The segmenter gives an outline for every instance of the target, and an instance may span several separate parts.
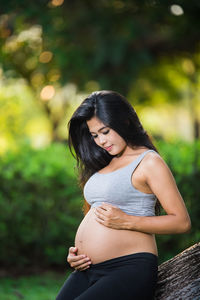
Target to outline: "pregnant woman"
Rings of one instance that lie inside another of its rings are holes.
[[[56,300],[115,300],[119,299],[132,300],[148,300],[153,299],[157,277],[157,248],[154,234],[164,234],[183,233],[190,230],[190,220],[186,207],[175,182],[173,175],[153,144],[147,133],[143,128],[134,109],[123,96],[115,92],[109,91],[99,91],[93,93],[85,99],[75,112],[69,123],[69,142],[71,150],[74,149],[80,176],[80,183],[83,188],[85,203],[84,207],[85,216],[78,229],[75,239],[75,247],[70,248],[68,258],[70,265],[75,269],[68,278],[61,289]],[[167,214],[159,216],[156,212],[160,204]]]

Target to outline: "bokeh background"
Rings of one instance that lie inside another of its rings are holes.
[[[66,263],[67,248],[73,245],[74,237],[78,225],[83,216],[81,211],[82,193],[77,184],[75,162],[68,150],[67,123],[74,110],[88,94],[96,90],[109,89],[122,93],[135,108],[142,123],[174,175],[179,189],[185,201],[192,220],[192,232],[182,235],[173,235],[157,236],[160,264],[200,240],[199,222],[200,210],[200,68],[200,4],[198,0],[183,1],[135,0],[76,0],[72,1],[64,0],[12,1],[1,1],[0,10],[0,239],[0,298],[5,300],[26,299],[53,300],[70,269]]]

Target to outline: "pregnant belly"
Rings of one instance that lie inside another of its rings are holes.
[[[154,236],[149,234],[142,233],[129,230],[120,230],[112,229],[98,223],[95,219],[94,209],[90,209],[90,210],[84,218],[81,223],[77,231],[75,239],[75,245],[78,249],[78,254],[86,254],[92,261],[92,263],[97,263],[116,257],[130,254],[138,252],[149,252],[153,253],[157,255],[157,250]]]

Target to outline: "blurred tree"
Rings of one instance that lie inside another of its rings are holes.
[[[9,1],[1,3],[1,45],[11,44],[10,48],[2,47],[1,59],[4,58],[4,67],[9,70],[11,65],[19,75],[23,75],[30,81],[36,71],[42,73],[44,82],[58,79],[63,83],[70,81],[82,87],[90,80],[96,79],[101,86],[120,89],[121,91],[126,92],[130,82],[141,67],[149,63],[161,55],[168,55],[173,53],[194,52],[199,43],[199,30],[200,22],[199,18],[200,6],[199,1],[177,1],[175,6],[172,1],[166,1],[112,0],[108,1],[102,0],[95,2],[91,0],[83,1],[78,0],[72,1],[55,0],[47,1],[41,0],[36,2],[30,1]]]
[[[176,56],[176,55],[159,59],[156,64],[143,68],[138,75],[137,79],[133,80],[128,96],[135,105],[155,106],[162,105],[166,103],[178,104],[180,103],[184,104],[189,113],[193,128],[193,139],[200,139],[200,97],[199,99],[200,91],[200,55],[198,53],[192,55]]]
[[[45,115],[35,101],[34,96],[30,88],[23,79],[9,80],[4,78],[0,80],[0,154],[4,153],[8,148],[12,149],[19,145],[23,143],[32,144],[32,146],[38,147],[46,145],[51,141],[51,134],[52,132],[51,125]]]
[[[99,83],[100,88],[117,90],[126,95],[134,80],[144,66],[154,66],[159,57],[192,53],[198,52],[200,18],[199,20],[200,3],[196,0],[186,1],[176,1],[176,5],[171,1],[147,0],[143,1],[135,0],[100,0],[96,2],[90,0],[84,1],[76,0],[72,1],[62,0],[40,0],[36,2],[16,0],[9,0],[0,4],[0,61],[7,76],[25,78],[36,93],[38,99],[42,99],[41,104],[52,123],[54,130],[54,139],[60,139],[57,133],[59,125],[58,117],[54,113],[48,101],[54,97],[56,89],[61,85],[71,82],[83,90],[87,89],[88,82],[94,81]],[[63,101],[61,108],[63,112],[67,107],[67,101]]]

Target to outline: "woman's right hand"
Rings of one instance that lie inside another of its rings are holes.
[[[69,251],[67,258],[67,261],[71,267],[77,270],[82,271],[88,269],[90,266],[91,262],[90,258],[83,254],[81,255],[77,255],[78,248],[76,247],[71,247],[70,246]]]

